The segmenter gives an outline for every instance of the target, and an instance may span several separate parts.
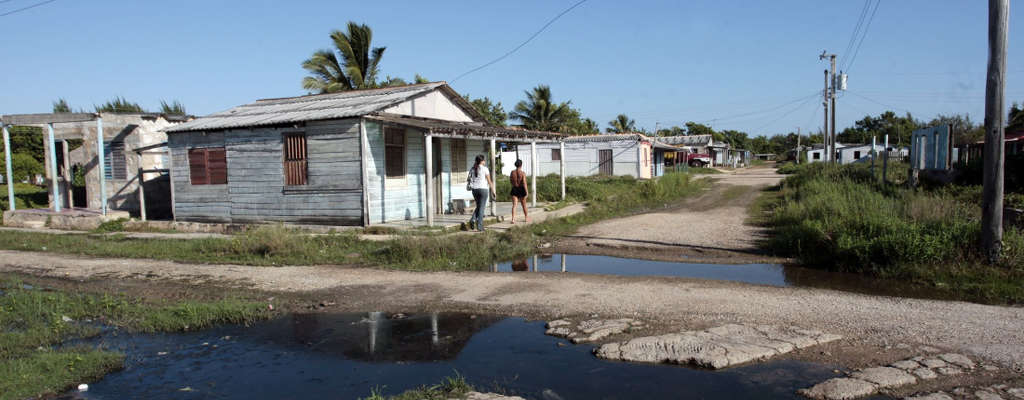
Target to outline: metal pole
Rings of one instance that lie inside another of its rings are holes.
[[[536,140],[531,141],[531,201],[531,207],[536,207],[537,190],[536,183],[537,171],[539,163],[537,161]]]
[[[490,139],[490,163],[491,167],[490,169],[491,181],[494,182],[495,186],[497,185],[496,180],[496,170],[498,167],[496,163],[496,143],[495,139]],[[496,209],[497,198],[493,198],[490,205],[490,210],[491,216],[497,216],[497,207]],[[497,188],[496,187],[491,189],[496,192]]]
[[[102,117],[97,117],[97,160],[96,171],[98,171],[98,175],[101,209],[103,215],[107,215],[107,205],[105,169],[105,145],[102,121]]]
[[[433,206],[434,198],[432,158],[432,136],[429,132],[425,134],[425,161],[426,187],[425,194],[426,198],[425,205],[425,210],[427,225],[431,227],[433,226],[434,218],[434,211]]]
[[[560,267],[561,265],[561,272],[566,272],[566,256],[563,252],[563,254],[561,254]]]
[[[566,197],[566,187],[565,164],[565,151],[564,142],[560,141],[559,143],[560,165],[560,182],[561,200],[565,201]]]
[[[11,147],[10,142],[10,136],[7,125],[1,123],[2,129],[2,133],[4,145],[6,173],[6,179],[8,195],[9,207],[8,207],[10,211],[15,211],[16,209],[14,187],[14,182],[12,172]]]
[[[884,154],[882,172],[883,179],[883,183],[888,183],[887,170],[888,172],[888,160],[890,155],[889,152],[889,144],[888,135],[884,135]]]
[[[61,212],[62,210],[61,197],[59,192],[58,183],[59,177],[57,168],[55,143],[53,127],[53,123],[47,123],[48,134],[47,138],[48,150],[48,154],[50,167],[49,171],[50,173],[52,197],[53,202],[52,207],[55,212]]]
[[[1004,188],[1004,92],[1006,64],[1008,17],[1009,0],[989,0],[989,30],[988,34],[989,56],[987,71],[985,111],[985,134],[983,164],[983,186],[981,243],[983,251],[990,264],[997,262],[1001,256],[1003,229],[1002,225]]]
[[[830,90],[831,106],[830,112],[831,116],[831,132],[832,152],[834,155],[837,151],[836,132],[836,84],[835,86],[836,72],[835,61],[836,56],[834,54],[830,56],[831,66],[831,88]],[[833,163],[837,163],[838,161],[836,157],[833,157]]]
[[[871,152],[871,166],[870,168],[873,181],[875,178],[875,168],[876,150],[875,152],[876,146],[876,137],[874,136],[872,137]]]
[[[829,118],[828,85],[828,72],[827,68],[824,72],[824,85],[823,96],[824,118],[823,134],[824,150],[825,156],[823,161],[828,162],[830,161],[832,155],[829,131]]]

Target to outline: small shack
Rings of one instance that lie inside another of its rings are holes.
[[[709,134],[705,135],[689,135],[667,136],[657,137],[657,141],[665,144],[677,147],[674,152],[666,152],[665,157],[666,165],[686,164],[686,159],[689,154],[708,154],[710,146],[715,144],[712,135]]]
[[[911,148],[910,152],[911,168],[921,170],[936,170],[947,171],[951,169],[956,156],[953,145],[952,130],[948,124],[934,127],[915,130],[911,137]]]
[[[564,161],[566,176],[593,176],[597,175],[616,176],[629,176],[639,179],[650,179],[664,174],[665,153],[675,153],[679,148],[659,142],[639,133],[627,133],[625,134],[608,134],[566,137],[561,145],[557,143],[537,144],[536,149],[536,158],[538,175],[558,174],[560,165]],[[523,162],[524,173],[532,174],[533,147],[521,145],[517,147],[516,157]]]
[[[182,221],[248,223],[275,222],[334,225],[367,225],[406,220],[433,226],[435,216],[456,213],[472,201],[472,193],[464,188],[474,156],[490,154],[490,166],[494,165],[497,142],[518,143],[557,143],[562,137],[556,133],[509,129],[488,125],[484,116],[443,81],[421,84],[294,97],[259,100],[167,129],[171,160],[174,219]]]
[[[6,158],[10,153],[8,125],[33,126],[41,128],[45,154],[44,164],[51,216],[40,210],[22,210],[28,214],[5,220],[15,224],[25,220],[80,217],[88,219],[90,215],[106,215],[110,212],[128,212],[124,215],[170,217],[170,193],[168,171],[169,158],[164,150],[166,135],[162,130],[191,119],[192,117],[157,113],[57,113],[2,115],[0,119],[3,129]],[[76,173],[84,176],[84,186],[76,187],[73,180]],[[9,188],[13,188],[10,173],[6,173]],[[15,213],[15,201],[10,201],[10,211]],[[92,220],[81,227],[98,224]],[[13,190],[9,194],[13,199]]]

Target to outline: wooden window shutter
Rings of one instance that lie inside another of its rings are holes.
[[[452,165],[451,170],[452,176],[451,181],[457,184],[464,184],[468,179],[468,170],[466,145],[466,141],[463,139],[451,139],[451,159]]]
[[[207,150],[207,165],[209,184],[226,184],[228,181],[227,171],[226,152],[225,148],[211,148]]]
[[[192,185],[198,185],[209,184],[207,173],[206,149],[190,149],[188,152],[189,165],[190,171],[190,181]]]
[[[307,185],[308,164],[307,159],[307,148],[306,137],[304,133],[291,133],[284,136],[284,159],[285,185]]]

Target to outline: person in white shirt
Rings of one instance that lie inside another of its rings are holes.
[[[470,222],[481,232],[485,231],[483,223],[488,195],[495,197],[494,185],[491,179],[489,170],[486,165],[485,157],[477,154],[474,165],[469,172],[468,182],[467,186],[472,192],[476,204],[476,208]]]

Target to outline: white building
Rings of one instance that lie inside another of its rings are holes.
[[[563,156],[565,160],[566,176],[592,176],[597,175],[620,176],[625,175],[640,179],[646,179],[663,175],[664,171],[664,153],[679,151],[679,148],[661,143],[639,133],[611,134],[569,137],[564,140],[565,154],[562,154],[558,143],[538,143],[536,147],[539,176],[559,173],[559,162]],[[517,148],[517,158],[523,160],[523,171],[532,175],[531,144],[520,144]],[[513,163],[512,158],[502,163]]]

